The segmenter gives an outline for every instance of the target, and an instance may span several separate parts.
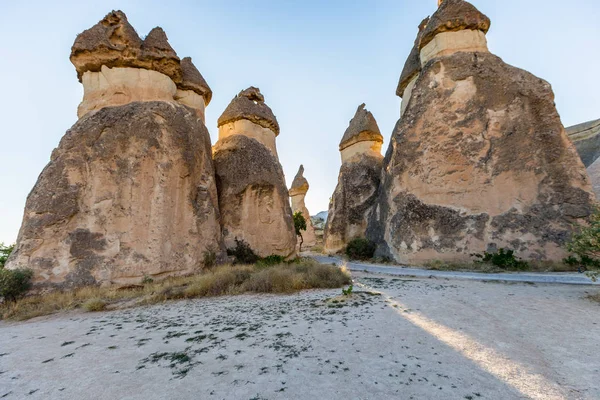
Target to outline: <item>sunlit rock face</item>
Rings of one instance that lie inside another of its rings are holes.
[[[363,103],[358,109],[343,137],[340,146],[342,161],[337,185],[330,202],[328,217],[324,232],[324,250],[329,254],[342,251],[353,238],[365,237],[369,217],[373,210],[377,196],[380,179],[382,162],[383,158],[380,151],[383,142],[383,138],[372,114],[366,110]]]
[[[235,97],[219,119],[219,139],[215,145],[213,151],[218,189],[222,231],[225,244],[228,249],[236,246],[236,239],[245,241],[262,258],[270,255],[291,256],[295,253],[296,237],[290,205],[283,170],[278,160],[274,138],[279,134],[279,126],[275,117],[270,108],[264,103],[264,97],[257,88],[251,87],[241,92]]]
[[[208,130],[194,109],[174,101],[177,90],[186,80],[179,61],[160,28],[155,28],[144,41],[139,38],[121,11],[109,14],[95,26],[77,37],[71,58],[84,85],[84,99],[80,107],[80,118],[62,139],[28,197],[15,251],[8,262],[8,268],[31,268],[34,272],[34,282],[40,288],[69,288],[89,285],[138,284],[144,276],[162,277],[192,273],[202,268],[205,252],[221,253],[223,249],[219,220],[217,192]]]
[[[304,167],[301,165],[298,172],[293,181],[291,188],[289,189],[289,193],[291,201],[292,211],[293,213],[300,212],[306,220],[306,231],[302,232],[303,248],[315,246],[316,244],[316,237],[314,228],[309,211],[306,206],[305,202],[305,198],[310,186],[304,175]]]
[[[486,51],[469,51],[465,48],[455,52],[441,52],[422,65],[404,113],[396,126],[384,161],[380,198],[369,228],[369,238],[379,243],[378,254],[405,263],[421,263],[432,260],[466,261],[472,259],[471,254],[502,247],[514,249],[519,256],[529,259],[560,260],[565,256],[564,245],[571,232],[573,223],[584,220],[591,212],[594,196],[585,169],[565,132],[554,104],[554,95],[549,84],[527,72],[505,64],[501,59]],[[439,35],[467,30],[486,33],[490,20],[465,1],[445,0],[420,34],[419,47],[421,51]]]

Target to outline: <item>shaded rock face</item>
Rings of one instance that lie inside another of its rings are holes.
[[[79,120],[64,136],[27,199],[24,217],[16,248],[8,263],[8,268],[27,267],[35,271],[35,283],[40,286],[63,288],[112,283],[121,284],[139,283],[145,275],[158,277],[191,273],[201,268],[205,250],[218,253],[222,247],[220,231],[217,193],[208,131],[192,110],[180,105],[164,102],[136,102],[118,107],[104,108]]]
[[[566,131],[569,137],[574,144],[586,168],[590,167],[600,156],[600,119],[592,121],[566,128]]]
[[[294,179],[291,187],[289,193],[291,200],[293,213],[301,212],[305,219],[307,227],[306,231],[302,232],[303,246],[308,247],[315,246],[317,241],[315,231],[309,211],[305,204],[305,198],[309,188],[309,183],[303,175],[304,173],[304,167],[301,165],[297,174]]]
[[[352,239],[365,237],[369,220],[376,205],[378,189],[380,181],[382,162],[382,156],[362,155],[357,162],[346,162],[341,166],[337,185],[331,200],[324,232],[324,251],[331,254],[343,250]]]
[[[589,177],[590,177],[594,192],[597,198],[600,198],[600,160],[598,159],[587,168],[587,170]]]
[[[562,248],[572,229],[571,224],[589,216],[594,199],[589,180],[572,144],[567,137],[554,104],[554,96],[548,83],[524,71],[505,64],[501,59],[489,53],[459,52],[448,56],[436,58],[424,65],[414,88],[406,111],[396,126],[384,161],[379,200],[368,231],[369,238],[379,243],[378,255],[394,257],[398,262],[417,263],[436,259],[459,261],[471,260],[471,253],[479,253],[489,248],[507,247],[516,250],[519,256],[530,259],[560,260],[566,254]]]
[[[227,248],[236,247],[235,239],[244,240],[260,256],[278,255],[286,257],[295,254],[296,236],[283,171],[275,155],[266,147],[258,141],[241,134],[235,134],[219,140],[213,150],[220,209],[223,238]]]

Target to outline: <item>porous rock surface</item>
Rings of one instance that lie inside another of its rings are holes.
[[[64,136],[28,197],[15,251],[8,262],[8,268],[26,267],[35,270],[35,284],[42,287],[66,288],[102,284],[137,284],[145,275],[158,277],[191,273],[202,267],[203,254],[207,251],[219,252],[222,247],[220,232],[217,193],[208,131],[191,110],[175,103],[159,102],[136,102],[125,105],[102,109],[79,120]]]
[[[414,88],[406,111],[395,127],[384,163],[379,202],[368,231],[369,238],[379,243],[378,253],[405,263],[420,263],[431,260],[470,261],[472,254],[503,247],[514,249],[523,258],[560,261],[565,255],[564,245],[572,230],[572,224],[590,216],[594,199],[589,179],[574,147],[567,137],[554,104],[554,96],[550,84],[527,72],[505,64],[501,59],[489,53],[471,52],[458,52],[450,55],[436,58],[424,65]],[[484,28],[490,24],[477,13],[469,11],[468,18],[459,17],[472,22],[456,26]],[[445,0],[440,10],[458,3],[454,0]],[[426,30],[441,18],[434,14]]]
[[[258,141],[241,134],[236,134],[219,140],[215,146],[213,152],[218,190],[222,230],[225,245],[229,249],[236,246],[236,239],[245,241],[257,255],[264,257],[275,255],[287,257],[295,254],[296,236],[283,171],[278,160],[270,150]]]
[[[280,134],[280,128],[277,120],[271,109],[264,101],[264,97],[258,88],[251,87],[240,92],[230,103],[218,120],[218,127],[241,120],[247,120],[262,127],[269,129],[274,132],[276,136]]]
[[[340,146],[343,162],[339,172],[338,183],[330,201],[328,216],[324,232],[324,251],[331,254],[341,251],[352,239],[365,237],[369,219],[376,203],[383,159],[380,150],[383,139],[375,119],[371,113],[365,109],[365,105],[361,104],[343,136]]]
[[[316,237],[314,228],[309,211],[306,206],[305,202],[305,198],[310,186],[304,175],[304,168],[302,164],[294,179],[289,192],[292,204],[292,213],[301,212],[306,221],[306,231],[302,231],[303,242],[303,246],[310,247],[316,245]]]

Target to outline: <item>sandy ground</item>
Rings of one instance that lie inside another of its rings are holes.
[[[0,323],[0,399],[413,399],[600,399],[600,305],[585,298],[599,288],[562,285],[509,284],[437,279],[406,279],[355,272],[355,293],[337,303],[341,290],[311,291],[289,296],[256,295],[185,301],[115,312],[54,316],[21,323]]]

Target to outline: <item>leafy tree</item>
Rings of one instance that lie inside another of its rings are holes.
[[[591,216],[588,224],[584,226],[580,224],[578,232],[573,235],[567,246],[568,251],[574,253],[576,257],[570,257],[564,261],[570,265],[579,264],[580,268],[588,270],[587,273],[595,282],[600,275],[600,208],[596,208]]]
[[[0,268],[3,268],[8,258],[14,249],[15,245],[5,246],[3,242],[0,242]]]
[[[303,237],[301,232],[307,230],[307,225],[305,217],[304,217],[300,211],[299,211],[295,213],[294,212],[293,217],[295,229],[296,234],[300,237],[300,243],[299,252],[302,252]]]

